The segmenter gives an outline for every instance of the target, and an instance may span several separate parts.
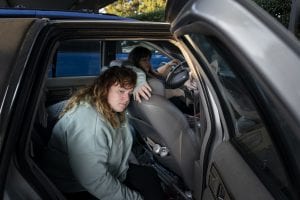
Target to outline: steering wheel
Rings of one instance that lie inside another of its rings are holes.
[[[186,61],[184,61],[174,66],[172,66],[172,68],[168,74],[166,80],[166,88],[169,89],[173,89],[181,87],[189,78],[189,69],[187,65]]]

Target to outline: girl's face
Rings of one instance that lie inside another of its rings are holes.
[[[151,68],[150,57],[148,56],[146,57],[144,57],[140,59],[138,63],[141,68],[144,68],[142,69],[146,72],[150,72],[149,71]]]
[[[130,99],[130,95],[132,94],[133,90],[133,88],[125,88],[121,87],[119,84],[115,84],[111,86],[109,90],[107,99],[108,103],[114,112],[123,112],[127,107],[129,103]]]

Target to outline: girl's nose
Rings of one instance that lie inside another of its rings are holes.
[[[130,94],[128,93],[126,93],[122,95],[122,99],[126,101],[128,101],[130,98]]]

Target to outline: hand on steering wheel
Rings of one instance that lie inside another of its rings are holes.
[[[169,88],[173,89],[181,87],[189,78],[189,70],[186,61],[183,61],[176,65],[172,67],[172,68],[167,76],[166,81],[166,86]]]

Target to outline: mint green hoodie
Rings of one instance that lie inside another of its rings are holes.
[[[96,197],[102,200],[127,200],[143,199],[138,193],[125,186],[122,182],[125,180],[128,167],[128,158],[131,151],[132,143],[132,137],[127,120],[122,124],[120,128],[113,128],[88,102],[83,102],[65,114],[58,122],[55,126],[44,158],[44,168],[51,180],[57,185],[59,189],[66,193],[71,192],[87,191]]]
[[[143,199],[141,195],[125,186],[122,182],[125,180],[128,167],[128,158],[131,151],[132,143],[132,136],[128,126],[127,117],[125,123],[119,128],[114,128],[105,120],[103,116],[99,113],[87,102],[83,102],[69,111],[57,122],[53,129],[51,137],[46,151],[43,157],[42,165],[46,173],[55,184],[62,192],[67,193],[85,191],[89,192],[96,197],[102,200],[138,200]],[[146,83],[146,77],[143,71],[133,66],[125,65],[137,73],[137,82],[135,91]]]
[[[96,197],[102,200],[138,200],[143,199],[141,195],[125,186],[122,182],[125,180],[128,167],[128,158],[131,151],[132,143],[132,138],[127,119],[120,128],[113,128],[104,118],[100,113],[87,102],[83,102],[66,113],[54,126],[50,140],[42,162],[45,172],[60,190],[65,193],[87,191]],[[127,65],[126,67],[133,69],[137,75],[137,81],[136,90],[146,83],[146,77],[143,71],[133,66]]]

